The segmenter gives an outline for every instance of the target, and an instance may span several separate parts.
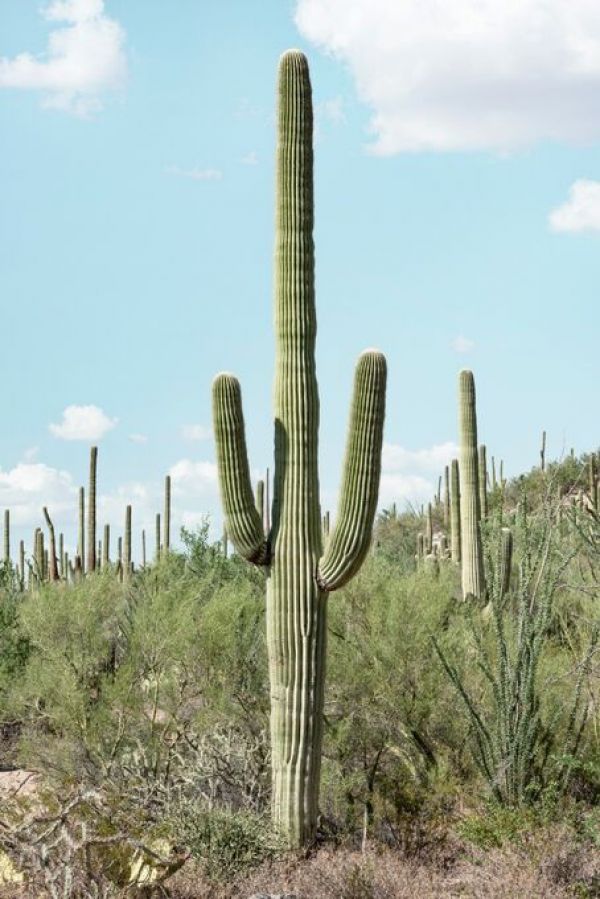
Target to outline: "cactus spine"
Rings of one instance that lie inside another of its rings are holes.
[[[488,509],[487,494],[487,469],[486,446],[483,444],[479,446],[478,455],[478,474],[479,488],[480,514],[482,518],[487,516]]]
[[[479,598],[483,597],[485,590],[480,523],[480,502],[478,468],[476,407],[475,383],[472,372],[464,369],[459,376],[459,428],[460,462],[461,533],[462,585],[463,599],[472,596]]]
[[[275,413],[275,466],[272,526],[267,540],[255,506],[249,474],[240,389],[237,379],[228,373],[217,376],[213,386],[213,408],[219,477],[227,530],[236,550],[248,560],[267,567],[267,639],[271,693],[272,807],[275,825],[291,846],[301,846],[314,840],[317,817],[323,722],[327,593],[343,585],[355,574],[368,552],[379,484],[385,396],[386,366],[383,355],[372,350],[361,355],[356,371],[339,513],[324,555],[322,551],[317,454],[319,405],[314,353],[316,326],[314,295],[312,105],[307,59],[297,50],[283,55],[279,67],[277,172],[275,298],[276,369],[274,397]]]
[[[169,474],[165,478],[164,516],[163,526],[164,530],[163,547],[164,552],[168,554],[170,547],[170,537],[171,515],[171,478]]]
[[[96,567],[96,487],[97,465],[97,455],[98,451],[96,446],[92,446],[90,450],[90,461],[88,495],[87,542],[87,571],[91,573],[95,571]]]

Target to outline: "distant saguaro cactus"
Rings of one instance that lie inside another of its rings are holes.
[[[78,527],[78,540],[77,555],[79,558],[79,565],[76,564],[75,569],[78,576],[82,576],[85,571],[85,523],[85,492],[84,487],[79,487],[79,504]]]
[[[460,497],[459,463],[457,459],[451,460],[451,484],[450,488],[451,496],[450,500],[451,526],[450,530],[451,534],[451,560],[456,564],[460,564],[461,560],[461,520]]]
[[[109,523],[104,525],[103,540],[103,547],[102,564],[102,568],[107,568],[110,563],[110,527]]]
[[[459,433],[460,455],[461,534],[462,582],[463,599],[471,596],[482,598],[485,592],[482,545],[480,527],[480,502],[478,468],[476,405],[475,385],[472,371],[462,370],[459,377]]]
[[[4,561],[7,566],[9,564],[11,559],[10,554],[10,513],[9,509],[6,509],[4,515]]]
[[[272,802],[274,822],[291,847],[312,842],[316,829],[321,760],[325,667],[327,593],[344,585],[357,571],[368,552],[378,493],[385,398],[386,364],[381,352],[367,351],[358,359],[338,517],[323,555],[318,476],[318,440],[319,406],[314,354],[316,330],[314,291],[312,106],[307,60],[300,51],[288,51],[281,59],[279,73],[275,278],[276,375],[275,380],[275,465],[272,527],[267,539],[255,505],[249,473],[239,381],[231,374],[220,374],[212,385],[216,452],[227,531],[238,553],[251,562],[267,567],[267,638],[271,692]]]
[[[155,562],[159,561],[161,554],[161,518],[160,513],[156,513],[155,524]]]
[[[545,472],[546,464],[545,454],[546,452],[546,432],[545,429],[542,433],[542,438],[540,452],[540,467],[542,472]]]
[[[123,549],[123,558],[122,562],[123,570],[123,580],[127,582],[130,578],[132,569],[132,506],[127,504],[126,509],[124,534]]]
[[[43,513],[45,518],[49,533],[48,569],[48,576],[50,581],[56,581],[60,579],[58,568],[56,550],[55,530],[47,509],[47,507],[43,507]]]
[[[264,528],[264,480],[258,480],[256,486],[256,508]]]
[[[485,444],[480,444],[478,451],[478,474],[479,488],[480,510],[481,517],[486,517],[488,512],[487,491],[487,453]]]
[[[96,567],[96,490],[97,468],[97,460],[98,450],[96,446],[92,446],[90,450],[90,462],[88,496],[88,512],[87,547],[87,571],[91,573],[95,571]]]
[[[169,474],[165,478],[164,514],[163,529],[164,527],[163,549],[165,553],[169,553],[170,547],[171,511],[171,478]]]
[[[507,527],[502,527],[501,532],[500,557],[499,576],[501,597],[504,597],[510,590],[513,548],[513,540],[512,531]]]
[[[426,554],[432,553],[433,549],[433,527],[432,504],[428,502],[426,520],[425,543]]]
[[[141,533],[142,555],[142,567],[146,569],[146,532],[143,528]]]
[[[449,467],[447,464],[444,469],[444,499],[443,518],[444,526],[448,529],[450,526],[450,484]]]

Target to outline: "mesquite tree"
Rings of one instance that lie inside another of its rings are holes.
[[[255,502],[249,471],[239,381],[229,373],[218,375],[213,386],[214,429],[226,530],[240,556],[267,569],[267,637],[271,691],[271,727],[274,822],[291,846],[300,846],[315,839],[321,760],[325,668],[327,593],[344,585],[358,570],[368,552],[379,487],[386,378],[386,360],[378,351],[363,352],[357,364],[338,517],[323,555],[319,495],[318,462],[319,401],[315,365],[316,316],[314,294],[312,103],[307,60],[300,51],[285,52],[279,66],[275,278],[276,367],[274,396],[275,414],[275,470],[271,528],[266,538]]]

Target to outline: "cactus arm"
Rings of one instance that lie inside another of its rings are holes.
[[[268,564],[268,547],[264,537],[262,522],[256,508],[251,483],[247,455],[240,386],[238,380],[231,375],[224,373],[217,376],[213,385],[213,414],[218,473],[227,532],[237,552],[244,558],[258,565]]]
[[[347,443],[339,512],[334,529],[318,568],[318,580],[322,589],[330,592],[343,586],[359,569],[369,548],[379,489],[387,372],[385,357],[377,351],[367,351],[361,355],[356,369],[353,400]]]

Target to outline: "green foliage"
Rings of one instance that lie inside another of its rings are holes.
[[[283,844],[274,834],[270,820],[266,817],[257,815],[247,811],[233,811],[228,809],[208,808],[202,805],[190,803],[177,808],[177,817],[173,823],[173,832],[177,839],[188,848],[193,858],[201,862],[206,874],[211,880],[226,882],[242,872],[257,866],[267,860],[272,860],[283,851]]]

